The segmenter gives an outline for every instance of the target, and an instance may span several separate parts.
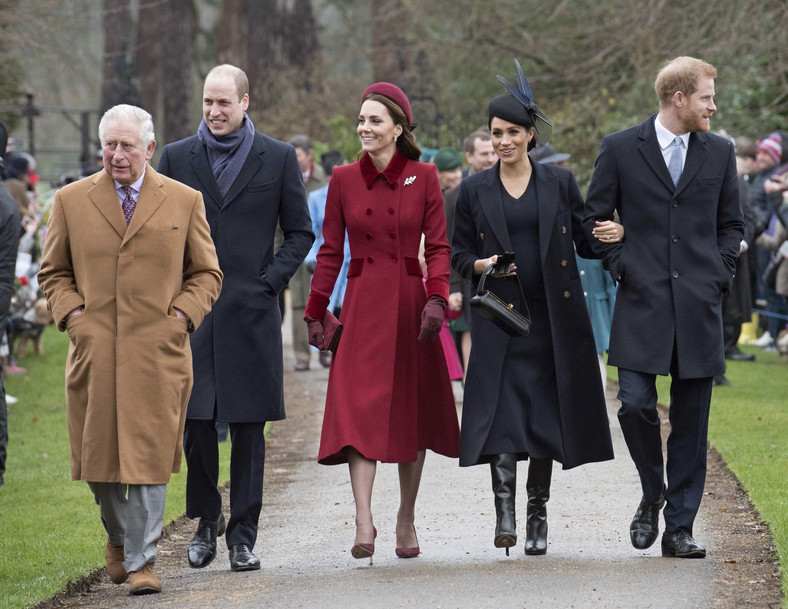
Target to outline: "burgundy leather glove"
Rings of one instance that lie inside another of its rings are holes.
[[[336,353],[338,345],[343,329],[343,325],[330,311],[326,311],[323,323],[324,331],[325,335],[322,349]]]
[[[438,336],[442,326],[444,317],[444,311],[447,305],[446,301],[442,298],[438,296],[431,296],[426,302],[422,312],[420,334],[419,332],[418,342],[429,342],[435,340]]]
[[[320,350],[324,350],[324,333],[323,324],[318,320],[314,318],[306,316],[303,320],[307,323],[308,329],[308,343]]]

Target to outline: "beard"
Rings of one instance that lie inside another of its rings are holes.
[[[680,116],[680,122],[685,133],[686,132],[705,132],[710,130],[710,120],[704,120],[703,116],[693,111],[689,110]]]

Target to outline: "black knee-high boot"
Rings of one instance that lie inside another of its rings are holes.
[[[529,463],[526,487],[528,497],[526,530],[525,555],[541,555],[547,552],[547,534],[548,530],[546,504],[549,499],[552,469],[553,463],[551,459],[536,459],[532,458]]]
[[[505,547],[508,556],[510,547],[516,545],[517,538],[516,533],[515,505],[517,460],[515,454],[502,454],[493,456],[490,462],[492,482],[492,489],[495,497],[496,525],[494,543],[495,547]]]

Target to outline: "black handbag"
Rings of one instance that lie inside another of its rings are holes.
[[[506,303],[492,292],[484,289],[486,278],[502,268],[497,264],[490,264],[485,270],[480,279],[477,288],[476,295],[471,298],[470,306],[475,308],[477,312],[511,336],[528,336],[532,324],[528,307],[519,278],[515,275],[527,316],[522,315],[511,303]]]

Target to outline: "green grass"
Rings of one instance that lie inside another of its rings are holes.
[[[64,373],[68,338],[49,326],[44,333],[44,356],[30,356],[18,364],[28,369],[26,374],[5,379],[6,391],[20,400],[9,408],[9,443],[4,486],[0,487],[0,598],[5,609],[23,609],[47,599],[87,573],[103,566],[106,536],[100,521],[98,508],[85,482],[71,481],[69,447],[64,400]],[[175,519],[185,511],[185,463],[181,473],[173,476],[168,487],[165,523]],[[229,441],[220,445],[220,480],[229,478]]]
[[[775,353],[766,353],[755,347],[745,347],[741,350],[756,354],[756,362],[729,362],[726,376],[731,382],[731,387],[715,387],[710,418],[709,440],[724,457],[728,465],[747,491],[754,506],[770,527],[779,558],[782,577],[784,607],[788,606],[788,363]]]
[[[777,354],[765,352],[758,348],[744,345],[741,350],[756,355],[756,362],[728,361],[726,376],[732,385],[715,387],[713,391],[709,425],[709,441],[725,460],[728,466],[745,488],[755,508],[770,527],[780,564],[783,590],[783,606],[788,609],[788,482],[788,363]],[[657,386],[660,404],[669,405],[670,377],[658,377]],[[608,366],[608,378],[617,379],[617,369]]]

